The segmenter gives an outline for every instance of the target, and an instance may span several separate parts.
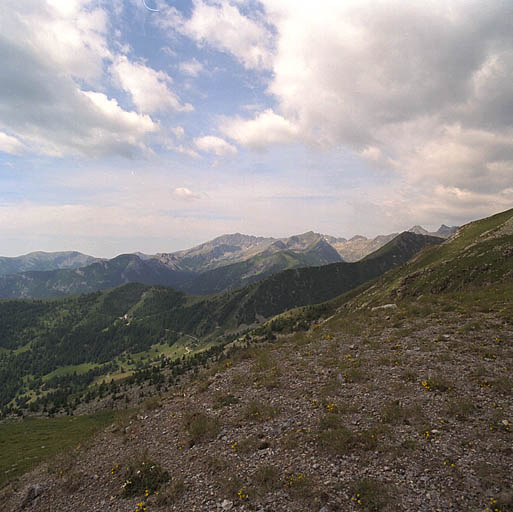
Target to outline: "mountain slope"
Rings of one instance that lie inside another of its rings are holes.
[[[417,297],[424,295],[435,296],[444,293],[466,293],[473,289],[479,290],[492,285],[496,287],[504,283],[510,283],[513,279],[513,209],[490,217],[470,223],[460,228],[452,238],[440,246],[428,249],[413,259],[405,266],[380,280],[373,291],[371,291],[359,300],[367,300],[372,296],[372,302],[388,300],[392,298]]]
[[[335,249],[323,239],[315,239],[308,247],[299,247],[295,243],[286,244],[280,241],[272,243],[264,252],[243,261],[204,272],[190,281],[179,286],[180,289],[192,294],[205,295],[221,292],[225,290],[236,289],[261,280],[266,277],[284,270],[294,268],[325,265],[336,262],[340,262],[341,258]],[[297,249],[303,248],[303,252],[290,249],[291,246]]]
[[[218,267],[242,261],[251,257],[263,251],[276,240],[274,238],[270,238],[251,236],[238,233],[234,234],[224,235],[189,249],[172,253],[159,253],[155,257],[164,263],[171,265],[176,269],[187,270],[193,272],[202,272],[214,269]]]
[[[74,251],[56,252],[50,253],[39,251],[16,257],[0,257],[0,276],[5,275],[29,271],[41,271],[59,269],[73,269],[85,266],[100,259]]]
[[[0,298],[52,298],[107,289],[129,282],[138,282],[171,286],[189,293],[205,295],[236,289],[261,280],[275,273],[288,269],[323,265],[343,261],[355,261],[382,247],[397,235],[379,236],[371,240],[358,236],[348,241],[311,232],[280,239],[257,237],[239,234],[225,235],[188,250],[175,253],[163,253],[151,256],[141,253],[119,256],[110,260],[95,260],[89,265],[90,257],[75,252],[65,253],[35,253],[23,257],[0,259],[0,268],[12,274],[0,275]],[[447,236],[454,229],[442,226],[443,236]],[[20,271],[25,268],[35,269],[30,271]]]
[[[329,300],[379,276],[391,269],[402,264],[426,246],[440,244],[443,240],[433,237],[404,232],[376,252],[357,262],[350,263],[344,262],[318,267],[312,267],[288,270],[272,276],[257,284],[255,290],[246,297],[245,303],[241,308],[241,312],[244,323],[252,323],[259,315],[268,318],[288,309],[309,304],[315,304]]]

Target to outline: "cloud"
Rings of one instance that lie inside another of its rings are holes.
[[[418,196],[423,188],[495,193],[505,190],[513,180],[513,80],[513,31],[511,25],[513,5],[502,0],[491,0],[484,6],[482,2],[461,0],[418,2],[360,0],[309,2],[260,0],[263,16],[247,17],[247,2],[213,1],[209,3],[197,0],[190,18],[179,20],[179,30],[200,44],[207,44],[231,54],[249,68],[272,70],[266,91],[274,109],[264,108],[251,119],[225,118],[220,122],[220,131],[240,144],[253,148],[262,148],[278,142],[302,141],[326,148],[348,148],[361,156],[365,162],[400,176],[404,183],[415,187]],[[243,43],[238,40],[246,23],[252,27]],[[227,24],[227,31],[216,30]],[[254,48],[262,60],[255,59]]]
[[[167,149],[171,149],[181,154],[184,154],[193,158],[199,158],[200,156],[198,153],[191,148],[180,144],[181,145],[167,147],[169,148]]]
[[[190,200],[199,199],[199,196],[193,193],[189,188],[183,187],[177,187],[179,188],[175,188],[174,193],[176,196],[182,199]]]
[[[480,190],[488,182],[487,188],[499,190],[507,184],[506,163],[512,160],[513,118],[504,114],[513,111],[513,83],[509,78],[513,69],[513,32],[507,28],[513,10],[503,2],[493,1],[484,9],[482,4],[459,1],[420,3],[353,1],[303,5],[298,10],[297,3],[264,1],[270,17],[275,20],[278,35],[277,52],[274,61],[274,76],[268,91],[276,98],[285,117],[296,119],[303,136],[331,146],[344,145],[363,152],[366,157],[386,154],[406,179],[416,181],[428,178],[441,185]],[[497,170],[497,162],[503,162],[501,170]]]
[[[383,154],[382,150],[378,147],[370,145],[366,147],[360,152],[360,156],[365,160],[373,164],[379,165],[382,164],[389,164],[389,162]]]
[[[8,135],[0,131],[0,150],[6,153],[15,155],[21,153],[24,147],[22,143],[16,138]]]
[[[78,154],[93,157],[116,154],[130,157],[141,150],[147,151],[146,136],[158,130],[159,125],[145,114],[125,110],[104,88],[106,62],[117,59],[108,46],[108,13],[91,0],[77,0],[66,2],[58,0],[16,2],[9,0],[0,4],[0,18],[2,22],[2,36],[0,40],[0,57],[2,61],[2,72],[0,76],[0,130],[15,138],[29,151],[55,156]]]
[[[297,126],[283,117],[277,114],[272,109],[268,109],[256,115],[255,119],[246,120],[239,117],[225,119],[220,127],[221,131],[227,136],[241,144],[254,149],[262,149],[272,144],[290,142],[297,138],[299,131]]]
[[[428,190],[409,190],[395,195],[397,203],[385,207],[388,215],[393,216],[397,211],[401,211],[403,218],[415,219],[412,224],[432,225],[436,229],[435,223],[449,223],[455,225],[461,225],[471,220],[482,218],[510,208],[513,203],[513,187],[506,188],[497,193],[474,191],[465,188],[436,185]]]
[[[483,193],[497,193],[511,186],[513,182],[513,131],[502,133],[497,129],[475,129],[462,126],[460,122],[448,125],[443,125],[421,143],[412,144],[410,148],[403,148],[399,159],[394,163],[395,167],[413,183],[430,179],[446,187]]]
[[[185,18],[174,8],[167,9],[158,21],[161,26],[172,31],[176,31],[191,38],[199,44],[207,44],[221,51],[231,53],[236,58],[248,69],[269,69],[271,64],[271,34],[260,18],[256,20],[242,14],[236,5],[226,1],[210,3],[202,0],[194,0],[194,9],[190,18]]]
[[[165,148],[175,152],[189,156],[193,158],[199,158],[200,156],[194,149],[183,143],[178,144],[177,141],[184,141],[185,137],[185,129],[181,126],[176,126],[171,128],[171,131],[174,137],[170,136],[165,136],[162,138],[163,144]]]
[[[176,126],[172,128],[172,131],[176,138],[179,139],[183,139],[185,135],[185,131],[183,127],[181,126]]]
[[[181,72],[187,75],[194,77],[198,76],[203,70],[203,64],[194,58],[189,61],[181,62],[179,66]]]
[[[215,136],[202,136],[204,137],[195,138],[194,142],[197,148],[201,151],[206,152],[210,152],[214,153],[218,156],[224,156],[237,153],[236,147],[230,144],[223,139]]]
[[[169,86],[172,82],[171,77],[162,71],[157,71],[147,66],[141,62],[132,62],[125,56],[119,56],[115,61],[111,67],[111,71],[116,81],[122,89],[129,93],[135,106],[136,106],[139,112],[152,113],[161,110],[192,111],[193,109],[192,105],[188,104],[182,105],[175,93],[170,90]]]
[[[116,136],[120,137],[120,142],[127,141],[135,146],[141,144],[136,140],[146,134],[156,130],[157,126],[148,115],[141,115],[134,112],[129,112],[122,109],[118,104],[117,100],[108,98],[105,94],[91,91],[81,91],[82,94],[92,102],[101,116],[112,125],[118,127],[115,134],[110,133],[106,130],[97,130],[91,140],[84,141],[89,145],[93,143],[100,144],[102,139],[111,139],[114,144]]]

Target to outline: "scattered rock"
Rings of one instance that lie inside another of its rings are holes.
[[[44,488],[41,484],[37,483],[35,484],[31,484],[26,487],[22,494],[22,498],[20,504],[20,508],[23,509],[32,504],[32,502],[42,494],[44,490]]]
[[[397,309],[397,305],[394,303],[390,303],[385,305],[377,306],[372,308],[371,311],[386,310],[393,309]]]
[[[228,511],[232,509],[233,507],[233,502],[226,499],[222,502],[221,507],[223,511]]]

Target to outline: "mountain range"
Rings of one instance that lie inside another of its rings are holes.
[[[360,259],[383,246],[397,236],[397,234],[384,235],[372,239],[356,236],[349,240],[309,232],[281,239],[258,237],[240,234],[224,235],[190,249],[173,253],[160,253],[153,255],[138,253],[121,255],[109,260],[95,258],[75,252],[59,253],[33,253],[15,258],[0,258],[0,298],[51,298],[108,289],[129,282],[168,286],[193,294],[207,295],[235,289],[262,280],[268,276],[286,269],[319,266],[343,261],[352,262]],[[450,236],[456,229],[443,226],[433,235],[416,225],[411,231],[421,234],[443,238]]]

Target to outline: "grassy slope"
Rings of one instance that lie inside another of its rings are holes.
[[[411,260],[403,267],[395,270],[378,280],[376,286],[357,300],[359,305],[368,302],[373,305],[381,304],[409,296],[418,297],[422,295],[434,296],[443,293],[463,294],[478,293],[487,293],[485,286],[492,283],[495,290],[512,280],[511,258],[513,253],[513,230],[506,229],[498,236],[503,225],[513,220],[513,209],[482,220],[472,222],[460,228],[457,235],[440,246],[427,249]]]
[[[59,453],[76,445],[113,422],[115,415],[114,411],[106,410],[93,415],[73,417],[63,417],[47,419],[29,419],[22,422],[16,422],[0,424],[0,451],[2,455],[0,459],[0,487],[9,479],[20,475],[41,463],[54,457]]]

